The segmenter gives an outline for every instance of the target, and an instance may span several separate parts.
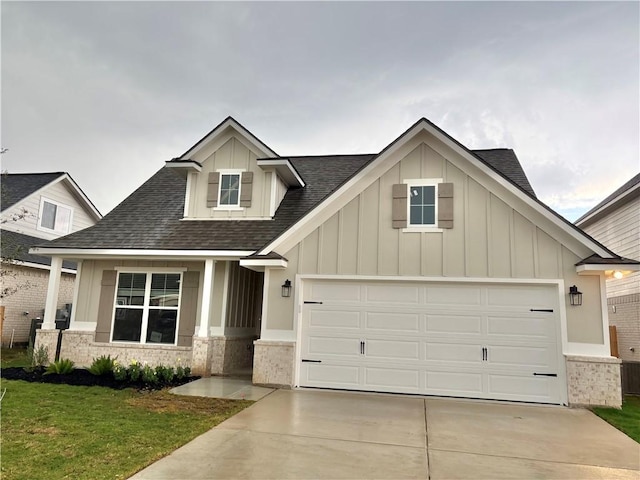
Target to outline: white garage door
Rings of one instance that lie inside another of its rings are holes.
[[[496,399],[549,403],[561,403],[562,374],[559,370],[558,325],[559,319],[557,287],[548,285],[381,282],[356,282],[316,279],[303,281],[301,364],[299,386]]]

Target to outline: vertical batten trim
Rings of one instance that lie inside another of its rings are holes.
[[[486,202],[486,224],[487,239],[487,271],[488,277],[493,277],[493,267],[492,232],[492,193],[489,191],[487,191]]]
[[[364,207],[363,194],[362,192],[358,197],[358,218],[357,220],[358,224],[357,241],[356,264],[356,274],[362,274],[362,267],[363,233],[363,211]]]
[[[516,249],[515,234],[514,215],[514,211],[511,207],[508,217],[509,227],[510,254],[510,275],[513,279],[517,277],[516,266]]]
[[[343,245],[343,235],[344,213],[344,209],[340,209],[338,213],[338,233],[337,237],[338,237],[337,243],[336,268],[335,270],[338,274],[342,273],[342,267],[341,269],[342,261],[342,250],[341,246]]]
[[[317,251],[316,260],[315,273],[321,273],[320,270],[322,264],[323,266],[323,240],[324,234],[323,236],[324,230],[325,223],[321,224],[318,230],[318,236]]]
[[[534,230],[533,241],[533,250],[534,272],[534,277],[539,279],[540,274],[539,255],[538,240],[539,230],[537,226],[533,225]]]
[[[470,261],[470,251],[469,253],[470,245],[469,218],[469,176],[465,174],[463,196],[464,194],[463,211],[464,239],[464,266],[465,276],[470,276],[470,271],[469,273],[470,267],[469,265]]]
[[[381,250],[382,252],[381,244],[381,240],[380,215],[381,211],[382,185],[382,177],[379,177],[377,180],[378,193],[377,198],[378,199],[377,212],[378,213],[375,218],[377,219],[377,227],[376,225],[377,233],[377,241],[376,266],[375,270],[377,274],[380,274],[381,256]]]

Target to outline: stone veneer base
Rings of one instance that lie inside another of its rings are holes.
[[[291,388],[293,385],[293,374],[295,351],[295,342],[270,341],[264,340],[255,340],[254,345],[253,384],[282,388]]]
[[[40,348],[43,347],[47,349],[48,357],[48,362],[53,362],[55,358],[59,333],[60,331],[56,329],[51,330],[37,329],[34,344],[34,351],[36,351]],[[65,358],[62,354],[62,349],[61,351],[60,358]]]
[[[566,359],[569,406],[575,407],[594,406],[601,406],[621,408],[622,402],[621,373],[621,360],[614,357],[571,356],[567,354]]]

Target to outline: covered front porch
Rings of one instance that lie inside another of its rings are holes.
[[[153,257],[114,256],[110,258],[95,256],[75,257],[78,267],[72,311],[68,330],[55,330],[55,307],[59,291],[62,260],[67,256],[53,256],[43,325],[36,335],[36,348],[47,347],[51,361],[55,357],[73,360],[78,366],[89,366],[95,358],[108,354],[124,365],[136,362],[152,365],[187,366],[200,376],[252,374],[254,359],[254,342],[261,337],[264,273],[240,266],[240,258],[250,252],[230,252],[235,254],[196,258],[192,255]]]

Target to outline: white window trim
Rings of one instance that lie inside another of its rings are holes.
[[[115,344],[136,345],[171,346],[177,346],[179,331],[182,290],[184,274],[182,269],[172,268],[156,269],[152,268],[140,269],[139,267],[121,268],[116,268],[117,273],[116,280],[116,285],[113,305],[111,325],[110,342]],[[146,336],[148,325],[148,319],[150,307],[148,303],[151,291],[151,279],[153,274],[175,274],[177,272],[180,276],[179,282],[180,286],[178,296],[178,304],[176,308],[176,324],[174,341],[172,344],[166,343],[146,343]],[[144,273],[147,275],[145,284],[144,305],[133,309],[139,309],[143,310],[141,329],[140,341],[137,342],[133,341],[113,340],[115,321],[116,308],[118,308],[117,300],[118,298],[117,292],[118,290],[120,273]]]
[[[55,234],[64,235],[71,233],[73,229],[73,224],[74,208],[69,205],[59,202],[43,196],[41,196],[37,222],[37,230],[41,231]],[[62,231],[48,228],[42,225],[43,213],[44,204],[45,202],[56,205],[58,207],[67,208],[70,212],[68,230],[66,231]]]
[[[240,201],[242,190],[242,174],[246,170],[234,169],[220,169],[216,170],[220,175],[219,181],[218,196],[217,206],[212,209],[216,210],[231,211],[229,210],[241,211],[246,208],[240,206]],[[220,198],[221,200],[222,180],[223,175],[239,175],[238,197],[238,201],[237,205],[221,205]]]
[[[401,230],[404,232],[410,232],[439,233],[444,231],[436,225],[438,225],[438,184],[443,182],[443,178],[424,178],[420,179],[406,179],[401,182],[407,185],[407,227]],[[411,213],[410,208],[411,204],[410,187],[412,186],[434,186],[435,190],[435,200],[434,225],[411,225],[410,221],[411,219]]]

